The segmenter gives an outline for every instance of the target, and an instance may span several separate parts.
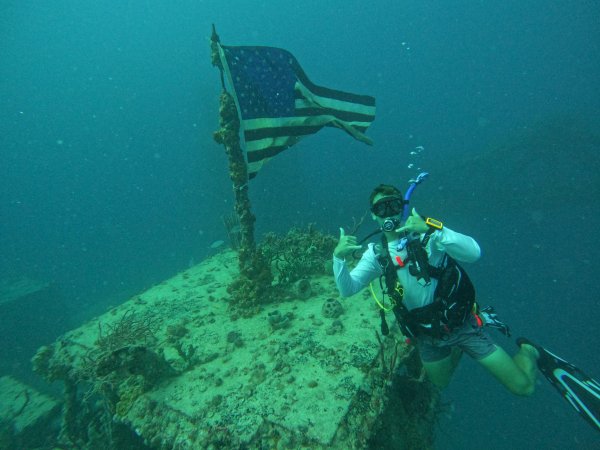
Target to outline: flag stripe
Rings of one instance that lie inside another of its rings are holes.
[[[303,136],[315,133],[324,126],[335,127],[337,126],[329,120],[324,125],[306,126],[282,126],[264,127],[253,129],[244,129],[244,137],[248,146],[247,150],[250,151],[254,148],[250,147],[250,143],[268,138],[272,138],[288,136]],[[353,123],[354,128],[356,128],[363,133],[368,127],[369,123]]]
[[[246,149],[248,156],[252,153],[257,151],[266,149],[271,146],[284,146],[288,147],[294,144],[309,133],[304,134],[290,135],[276,137],[270,137],[246,142]],[[299,131],[295,129],[293,131],[295,134]]]
[[[266,158],[270,158],[277,155],[282,151],[290,147],[287,145],[282,145],[280,146],[272,146],[265,149],[255,151],[248,153],[248,163],[254,163],[263,160]]]
[[[314,106],[336,110],[356,113],[371,116],[374,120],[375,112],[375,107],[367,105],[352,103],[347,102],[334,97],[327,97],[320,95],[316,95],[309,89],[300,83],[297,83],[296,87],[301,96],[295,100],[296,107],[314,107]]]
[[[316,133],[324,125],[315,125],[317,126],[293,127],[284,127],[262,128],[254,130],[244,130],[244,137],[248,145],[252,142],[258,141],[270,138],[286,137],[293,136],[303,136]],[[250,152],[250,147],[247,148]]]
[[[329,108],[320,108],[313,106],[307,106],[305,107],[299,107],[295,112],[300,116],[304,116],[325,115],[334,116],[345,122],[365,122],[370,124],[376,116],[369,114],[363,114],[346,111],[341,111]]]
[[[375,107],[375,100],[372,96],[360,95],[332,89],[316,85],[309,80],[301,66],[296,62],[295,68],[296,74],[300,82],[316,95],[324,97],[336,98],[350,103],[361,104],[367,106]]]

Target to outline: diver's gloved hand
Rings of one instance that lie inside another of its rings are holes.
[[[396,232],[419,233],[419,234],[427,232],[429,228],[422,216],[418,214],[414,207],[410,216],[406,219],[405,225],[395,230]]]
[[[357,241],[355,236],[345,235],[344,229],[340,227],[340,238],[338,244],[334,250],[334,256],[341,259],[344,259],[346,255],[350,254],[354,251],[362,248],[363,246],[357,245]]]

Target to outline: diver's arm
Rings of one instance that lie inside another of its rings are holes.
[[[477,261],[481,255],[481,250],[477,242],[471,237],[452,230],[444,226],[442,230],[435,231],[431,237],[431,242],[436,248],[438,250],[445,252],[450,256],[460,262],[465,262],[469,263]]]
[[[432,251],[436,251],[444,252],[453,258],[461,262],[475,262],[480,258],[481,252],[480,248],[476,241],[470,237],[456,232],[444,226],[442,228],[435,231],[431,234],[429,244]],[[403,227],[401,227],[396,231],[411,233],[415,232],[422,235],[431,229],[427,223],[425,217],[421,216],[413,207],[412,214],[408,217]]]
[[[369,244],[369,249],[363,255],[356,267],[350,273],[346,261],[335,256],[333,258],[333,269],[335,281],[339,292],[342,297],[352,296],[364,288],[371,280],[380,275],[381,271],[373,249],[373,244]]]

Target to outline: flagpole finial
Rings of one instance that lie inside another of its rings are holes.
[[[214,42],[219,43],[220,41],[220,39],[217,33],[216,32],[216,28],[214,24],[212,24],[212,28],[211,41]]]

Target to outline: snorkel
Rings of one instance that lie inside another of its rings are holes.
[[[422,172],[414,179],[410,180],[410,184],[408,188],[404,197],[405,202],[402,215],[401,222],[405,222],[409,215],[410,214],[409,201],[412,194],[417,185],[421,183],[424,179],[428,177],[429,174],[426,172]]]
[[[410,214],[409,201],[417,185],[430,175],[426,172],[421,172],[416,178],[409,181],[409,186],[404,196],[404,203],[402,212],[399,219],[397,218],[387,218],[383,223],[381,227],[374,231],[358,242],[359,245],[365,242],[365,241],[373,236],[382,232],[389,232],[400,227],[401,224],[404,223]]]

